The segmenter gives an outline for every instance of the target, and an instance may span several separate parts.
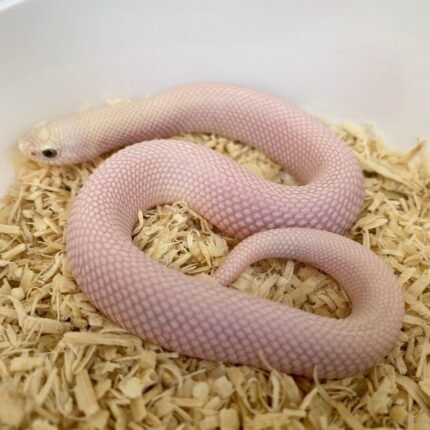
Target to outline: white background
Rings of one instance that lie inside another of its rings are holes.
[[[386,135],[391,145],[403,148],[411,147],[418,137],[430,138],[430,2],[425,0],[303,1],[277,0],[254,1],[226,0],[207,1],[191,0],[172,1],[162,0],[30,0],[24,1],[0,0],[0,194],[12,177],[8,153],[17,138],[36,122],[75,111],[80,108],[100,103],[111,97],[142,97],[175,84],[199,80],[216,80],[245,84],[274,93],[318,115],[374,122]]]

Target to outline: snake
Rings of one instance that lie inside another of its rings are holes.
[[[74,164],[93,159],[103,153],[113,152],[88,178],[73,203],[68,219],[66,235],[66,253],[74,279],[98,310],[126,330],[151,343],[184,356],[300,375],[340,378],[364,372],[389,354],[400,334],[404,311],[402,292],[392,268],[371,250],[343,235],[351,229],[363,209],[364,193],[364,175],[352,150],[327,126],[314,116],[278,97],[240,85],[212,82],[198,82],[175,86],[142,99],[97,107],[37,125],[20,140],[19,147],[28,158],[50,165]],[[139,210],[184,199],[191,208],[223,232],[240,240],[209,280],[191,276],[157,262],[133,245],[132,234]],[[345,291],[351,302],[351,312],[345,319],[322,316],[229,287],[249,265],[266,258],[285,258],[311,265],[331,276]],[[288,171],[299,182],[297,186],[282,185],[259,177],[224,155],[202,146],[173,137],[182,133],[212,133],[246,143],[259,149]]]

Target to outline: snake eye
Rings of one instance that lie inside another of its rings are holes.
[[[55,158],[57,155],[57,151],[54,149],[44,149],[42,152],[43,155],[47,158]]]

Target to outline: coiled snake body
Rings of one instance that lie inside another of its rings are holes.
[[[402,297],[392,270],[370,251],[341,235],[350,228],[360,213],[363,196],[363,176],[353,155],[329,129],[300,110],[268,95],[237,86],[204,83],[181,86],[139,102],[122,103],[93,110],[38,127],[21,142],[21,148],[27,156],[51,163],[73,163],[92,158],[101,153],[133,143],[112,156],[99,167],[83,187],[73,205],[67,230],[67,253],[74,276],[96,307],[124,327],[143,338],[186,355],[265,368],[269,366],[295,374],[311,375],[316,367],[320,376],[341,377],[362,371],[384,357],[398,337],[403,315]],[[185,198],[192,208],[225,232],[243,240],[232,252],[214,275],[217,282],[213,285],[161,265],[138,250],[131,241],[131,233],[138,210]],[[352,302],[352,312],[347,318],[338,320],[307,313],[226,287],[252,262],[269,257],[286,257],[314,265],[334,277],[347,292]],[[163,139],[181,132],[212,132],[249,143],[263,150],[274,160],[287,168],[302,185],[295,187],[283,186],[258,178],[224,156],[191,143]]]

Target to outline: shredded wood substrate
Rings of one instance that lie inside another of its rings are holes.
[[[313,379],[184,357],[150,344],[126,332],[96,310],[73,280],[67,264],[64,235],[68,211],[81,186],[103,159],[68,167],[48,167],[21,160],[15,180],[0,208],[0,429],[131,429],[294,429],[397,429],[430,430],[430,343],[430,168],[420,141],[408,154],[388,150],[370,127],[345,124],[334,129],[355,153],[365,174],[366,188],[363,212],[348,236],[380,255],[394,270],[404,294],[406,312],[401,336],[387,359],[361,375],[340,380],[319,380],[317,374]],[[208,277],[222,262],[236,242],[215,229],[187,206],[186,202],[175,202],[139,214],[133,235],[135,244],[153,258],[190,275]],[[315,269],[293,261],[271,260],[261,262],[246,270],[231,287],[314,313],[339,318],[349,315],[350,305],[347,296],[332,279]],[[287,174],[260,152],[246,145],[213,135],[182,136],[223,153],[255,173],[275,182],[293,183]]]

